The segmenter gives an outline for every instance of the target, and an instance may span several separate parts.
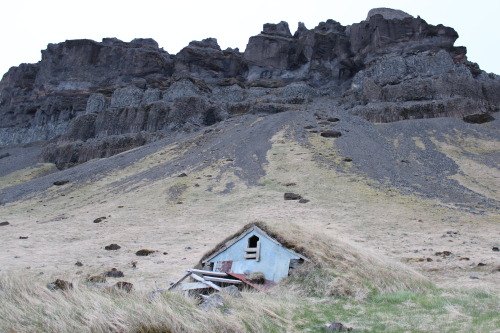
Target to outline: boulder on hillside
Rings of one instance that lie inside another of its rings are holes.
[[[303,197],[301,195],[289,192],[288,192],[284,194],[284,199],[287,200],[299,200]]]
[[[478,114],[473,114],[465,116],[463,118],[464,121],[470,123],[476,124],[480,124],[488,122],[495,120],[495,119],[491,114],[487,113],[476,113]]]
[[[341,136],[342,134],[341,132],[332,130],[324,130],[326,131],[321,131],[320,136],[328,138],[337,138]]]
[[[111,244],[106,246],[105,245],[105,250],[117,250],[121,248],[122,247],[117,244]]]
[[[66,291],[74,288],[72,283],[61,279],[58,279],[53,282],[49,283],[47,286],[49,289],[53,291],[58,290]]]
[[[107,277],[114,277],[112,278],[124,277],[124,273],[123,272],[116,269],[117,268],[112,268],[111,270],[104,273],[104,276]]]
[[[133,289],[133,284],[129,282],[123,281],[119,281],[121,282],[117,282],[114,286],[115,289],[124,291],[128,293],[130,293]]]

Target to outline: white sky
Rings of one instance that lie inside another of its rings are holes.
[[[299,21],[304,22],[307,28],[312,29],[320,22],[331,18],[345,25],[361,22],[372,7],[387,7],[404,10],[415,17],[419,15],[429,23],[435,25],[440,23],[454,28],[461,36],[454,45],[467,47],[469,60],[477,62],[483,70],[500,74],[500,29],[498,23],[500,11],[500,0],[388,0],[384,1],[350,0],[252,0],[248,1],[226,0],[133,0],[89,0],[83,1],[61,0],[3,0],[0,4],[0,76],[10,68],[26,62],[34,63],[40,60],[40,51],[50,43],[57,43],[65,40],[86,38],[100,41],[105,37],[116,37],[124,41],[129,41],[135,38],[154,38],[168,53],[175,54],[193,40],[215,37],[222,48],[237,47],[244,51],[249,37],[260,33],[263,23],[276,23],[287,20],[293,35]]]

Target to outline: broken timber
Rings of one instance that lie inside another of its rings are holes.
[[[223,283],[237,284],[241,284],[242,282],[243,281],[233,279],[229,279],[216,277],[205,276],[204,279],[208,281],[218,282]]]
[[[192,277],[197,280],[209,286],[218,291],[221,291],[221,288],[212,282],[206,280],[202,277],[199,276],[195,274],[191,274]]]
[[[216,276],[223,277],[227,277],[228,275],[224,272],[220,272],[210,271],[198,269],[191,269],[187,271],[189,272],[196,273],[204,275]]]
[[[210,288],[208,285],[202,282],[188,282],[186,283],[182,283],[177,289],[184,291],[199,289],[205,289]]]
[[[222,272],[218,272],[196,269],[191,269],[186,272],[186,274],[170,286],[168,290],[186,290],[201,289],[212,288],[220,292],[222,288],[213,282],[216,282],[228,284],[240,284],[244,283],[241,280],[232,278],[226,273]],[[199,282],[184,283],[180,283],[188,277],[191,277]]]
[[[191,272],[187,271],[186,274],[179,279],[171,285],[168,289],[168,290],[172,290],[173,289],[186,278],[190,275],[191,275]]]

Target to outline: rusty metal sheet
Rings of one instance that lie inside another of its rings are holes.
[[[258,290],[262,292],[266,292],[277,284],[276,282],[269,280],[265,279],[265,283],[261,284],[256,284],[249,282],[246,278],[245,274],[232,273],[228,272],[228,275],[233,277],[242,281],[253,288]]]
[[[214,271],[219,272],[223,272],[227,273],[231,271],[233,261],[216,261],[214,265]]]

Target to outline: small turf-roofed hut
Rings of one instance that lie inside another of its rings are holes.
[[[266,280],[277,282],[288,276],[290,269],[305,261],[309,261],[309,259],[287,247],[281,243],[274,237],[264,230],[264,225],[260,226],[254,223],[247,226],[227,240],[223,242],[201,259],[201,263],[204,269],[213,271],[247,275],[252,273],[259,272],[263,273]]]

